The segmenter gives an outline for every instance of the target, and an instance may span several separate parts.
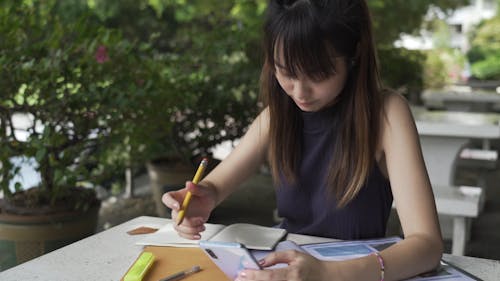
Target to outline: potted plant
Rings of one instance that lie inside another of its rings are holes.
[[[63,17],[65,11],[59,1],[30,1],[20,4],[15,1],[6,1],[0,6],[0,63],[0,83],[2,87],[0,102],[0,182],[1,186],[0,215],[0,271],[91,234],[95,231],[100,202],[93,188],[122,172],[127,163],[129,153],[122,148],[130,146],[129,124],[143,121],[145,115],[138,110],[147,94],[156,91],[149,78],[159,63],[150,55],[148,45],[139,45],[124,38],[121,32],[114,29],[103,27],[90,9],[81,8],[73,17]],[[12,159],[25,159],[35,162],[35,168],[40,176],[40,183],[35,186],[23,186],[15,179],[21,167]],[[26,121],[19,124],[19,116]]]

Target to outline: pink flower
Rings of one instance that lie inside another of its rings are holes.
[[[143,79],[137,79],[136,81],[136,85],[140,87],[144,85],[145,80]]]
[[[95,58],[97,62],[101,64],[109,60],[109,58],[106,47],[107,46],[101,45],[97,48],[97,50],[95,54]]]
[[[83,118],[84,117],[88,119],[94,119],[97,115],[98,114],[94,111],[85,111],[87,112],[83,112],[82,116],[83,114]]]

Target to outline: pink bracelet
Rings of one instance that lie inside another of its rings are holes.
[[[382,257],[379,252],[375,252],[371,254],[375,256],[376,256],[378,263],[379,261],[380,269],[380,281],[384,281],[385,273],[385,268],[384,261]]]

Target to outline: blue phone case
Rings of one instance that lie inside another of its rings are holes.
[[[202,240],[198,243],[205,253],[232,281],[236,278],[239,272],[244,269],[262,269],[254,257],[245,246],[239,243],[227,242],[219,242]]]

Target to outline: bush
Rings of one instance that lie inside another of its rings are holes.
[[[108,180],[128,165],[130,153],[125,148],[131,148],[133,132],[129,131],[150,120],[149,113],[176,106],[182,106],[184,101],[181,94],[168,92],[171,77],[162,74],[161,70],[165,61],[155,57],[152,49],[148,45],[126,40],[119,30],[103,27],[90,9],[81,8],[77,17],[67,21],[59,15],[58,1],[27,1],[22,4],[4,2],[0,10],[0,37],[0,59],[2,66],[0,73],[0,84],[2,88],[0,103],[0,139],[2,146],[0,158],[2,168],[1,185],[5,195],[10,196],[13,191],[9,189],[9,183],[20,169],[10,162],[10,158],[17,156],[36,159],[38,170],[41,176],[40,190],[48,194],[49,201],[52,205],[76,186],[96,186]],[[25,128],[17,127],[13,120],[19,113],[31,120]],[[16,191],[28,188],[16,183]],[[151,100],[150,107],[144,107],[146,100]],[[169,122],[162,122],[165,129],[169,126]]]
[[[500,79],[500,37],[498,34],[498,30],[500,30],[500,15],[496,15],[494,18],[481,22],[471,35],[471,48],[466,55],[471,65],[471,70],[473,77],[481,80],[496,79]]]
[[[418,51],[409,50],[402,48],[383,48],[378,50],[378,54],[380,59],[380,65],[382,78],[385,84],[391,88],[398,89],[411,101],[415,103],[419,103],[419,96],[423,86],[423,79],[422,75],[425,56],[422,52]]]
[[[196,153],[209,153],[212,147],[224,140],[231,140],[240,137],[257,112],[257,97],[260,62],[259,52],[255,52],[259,39],[256,31],[263,8],[262,1],[207,2],[203,1],[188,4],[177,1],[95,1],[69,0],[25,1],[21,3],[12,0],[3,2],[0,7],[0,63],[0,84],[2,88],[0,104],[1,176],[3,193],[10,196],[9,183],[19,171],[9,160],[16,155],[36,159],[42,179],[41,189],[49,191],[53,202],[73,186],[103,184],[123,171],[125,167],[138,166],[155,157],[171,156],[188,161]],[[13,128],[13,117],[20,113],[33,119],[26,128]],[[18,135],[20,129],[27,137],[22,140]],[[132,11],[136,12],[137,18],[130,22]],[[16,184],[16,189],[27,188]]]
[[[500,80],[500,53],[495,56],[489,56],[483,60],[478,61],[471,66],[471,71],[474,76],[475,77],[481,80]]]

